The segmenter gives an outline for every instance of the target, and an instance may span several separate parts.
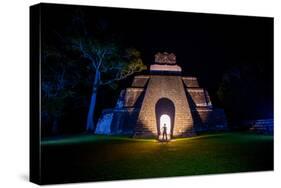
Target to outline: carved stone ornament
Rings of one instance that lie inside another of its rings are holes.
[[[175,54],[171,53],[170,54],[166,52],[162,53],[158,52],[155,56],[155,63],[164,64],[176,64],[176,58]]]

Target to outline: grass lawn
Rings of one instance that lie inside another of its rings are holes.
[[[168,143],[160,143],[151,139],[134,139],[122,137],[87,135],[68,137],[61,139],[44,140],[42,143],[42,167],[43,183],[59,183],[83,181],[94,181],[126,179],[178,176],[206,174],[221,173],[256,171],[273,170],[273,136],[244,133],[220,133],[197,136],[190,138],[177,139]]]

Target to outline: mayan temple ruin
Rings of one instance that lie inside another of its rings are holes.
[[[164,124],[167,126],[167,131],[169,138],[176,137],[185,137],[194,135],[199,132],[214,130],[225,130],[227,126],[226,118],[223,109],[218,109],[213,107],[208,93],[204,88],[201,88],[196,77],[192,77],[182,76],[182,70],[180,66],[176,64],[176,57],[173,53],[169,54],[165,52],[155,54],[155,61],[150,67],[148,75],[139,75],[134,77],[131,87],[122,90],[116,105],[113,109],[105,109],[102,113],[97,125],[96,134],[125,134],[137,137],[154,137],[160,139],[161,131]]]

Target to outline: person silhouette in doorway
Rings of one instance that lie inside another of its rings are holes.
[[[165,123],[164,122],[163,129],[163,135],[162,139],[163,141],[167,141],[168,140],[167,135],[167,127]]]

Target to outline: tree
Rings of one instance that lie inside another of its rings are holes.
[[[238,67],[232,67],[224,73],[222,80],[217,91],[218,98],[226,111],[229,119],[237,122],[241,120],[258,118],[261,117],[266,117],[268,113],[264,113],[264,106],[268,106],[265,104],[270,104],[266,99],[264,92],[260,87],[265,87],[263,83],[263,79],[262,72],[260,72],[258,68],[256,64],[252,65],[241,65]]]
[[[77,69],[75,68],[76,62],[67,58],[67,56],[62,53],[57,49],[52,47],[52,48],[44,46],[44,50],[42,56],[43,57],[42,62],[42,80],[41,84],[42,98],[42,109],[41,113],[42,117],[50,121],[52,126],[51,129],[52,134],[57,134],[59,131],[59,121],[62,116],[64,112],[64,107],[66,99],[74,96],[75,94],[72,88],[78,83],[79,79],[78,80],[79,74],[73,70]]]
[[[96,20],[89,20],[92,22],[87,24],[83,11],[77,10],[76,14],[73,18],[71,27],[62,35],[57,32],[55,32],[63,42],[63,47],[69,51],[77,53],[78,52],[79,56],[84,59],[82,63],[89,62],[85,64],[89,69],[92,76],[91,83],[91,88],[92,88],[86,124],[86,131],[90,132],[94,130],[94,118],[98,89],[103,85],[108,85],[112,87],[116,86],[116,82],[136,73],[145,70],[146,68],[141,59],[140,52],[133,48],[125,48],[120,46],[118,42],[115,41],[116,37],[113,36],[114,32],[108,31],[108,23],[104,20],[97,20],[96,24],[91,24]]]
[[[79,37],[71,40],[72,47],[80,53],[83,58],[89,60],[90,64],[90,68],[94,76],[92,84],[92,90],[88,113],[87,118],[86,130],[90,132],[94,130],[94,116],[96,103],[97,93],[98,89],[100,85],[113,85],[117,81],[121,80],[137,72],[144,71],[146,67],[143,63],[140,56],[140,52],[134,49],[128,49],[123,52],[123,50],[117,47],[117,45],[111,42],[107,43],[101,42],[93,38],[91,38],[84,36]]]

